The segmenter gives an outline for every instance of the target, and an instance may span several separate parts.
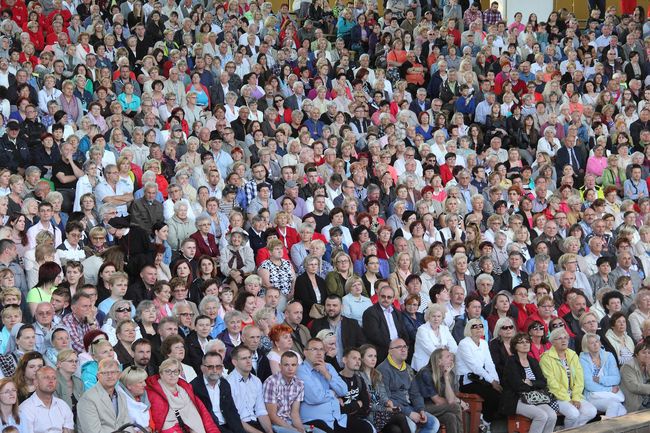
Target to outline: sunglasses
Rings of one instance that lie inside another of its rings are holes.
[[[510,330],[514,329],[514,326],[512,325],[506,325],[501,327],[502,330]]]
[[[564,323],[554,323],[556,324],[552,324],[551,323],[550,328],[554,329],[559,328],[563,328],[565,326]]]
[[[130,308],[126,307],[120,307],[115,310],[116,312],[121,313],[130,312],[131,310]]]
[[[540,325],[536,325],[532,327],[531,326],[531,330],[544,330],[544,326]]]
[[[471,329],[480,329],[484,328],[484,325],[482,324],[475,324],[471,326]]]

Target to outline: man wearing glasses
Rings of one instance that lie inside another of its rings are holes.
[[[381,374],[389,399],[405,415],[411,431],[415,431],[419,427],[420,433],[436,433],[441,425],[437,418],[424,410],[424,400],[420,393],[418,386],[411,386],[415,373],[406,362],[409,354],[409,347],[405,339],[398,338],[391,341],[388,348],[388,358],[378,365],[377,369]]]
[[[78,416],[78,429],[80,433],[93,433],[116,430],[130,421],[125,394],[117,393],[115,387],[120,376],[120,367],[117,361],[111,358],[100,360],[97,374],[98,380],[97,384],[84,393],[77,406]]]
[[[191,383],[195,394],[205,405],[217,426],[222,433],[245,433],[244,429],[232,396],[230,384],[222,378],[224,367],[223,359],[219,353],[212,351],[204,355],[200,366],[201,374],[194,379]]]

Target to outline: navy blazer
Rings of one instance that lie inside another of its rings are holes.
[[[223,377],[219,381],[219,395],[220,397],[219,406],[227,427],[233,433],[247,433],[244,429],[238,412],[233,399],[229,383]],[[190,383],[197,398],[201,400],[212,417],[213,420],[218,427],[220,426],[219,422],[213,411],[213,405],[208,393],[202,374],[198,374],[198,376]]]

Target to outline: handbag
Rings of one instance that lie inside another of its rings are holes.
[[[544,391],[535,390],[531,391],[521,392],[521,400],[524,404],[533,405],[551,404],[552,399],[550,395]]]
[[[313,304],[309,312],[309,317],[313,319],[320,319],[325,317],[325,308],[323,305],[319,304]]]
[[[378,432],[382,430],[391,420],[395,413],[396,412],[385,410],[379,410],[377,411],[373,411],[372,415],[373,421],[373,425]]]

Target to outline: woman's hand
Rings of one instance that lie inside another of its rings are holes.
[[[494,380],[491,384],[493,388],[494,389],[499,392],[502,392],[503,388],[502,387],[498,381]]]

